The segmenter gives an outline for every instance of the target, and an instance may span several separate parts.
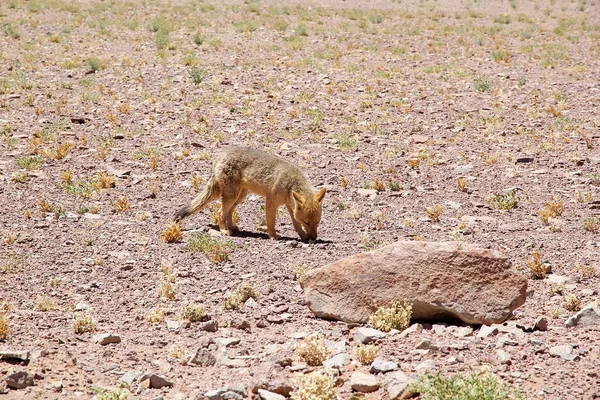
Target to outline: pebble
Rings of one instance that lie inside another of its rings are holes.
[[[379,389],[380,385],[376,377],[372,375],[356,371],[351,375],[350,380],[350,385],[353,390],[362,393],[368,393],[373,392]]]
[[[356,331],[354,339],[356,343],[367,344],[375,341],[385,337],[385,333],[381,331],[371,328],[365,327],[361,327]]]

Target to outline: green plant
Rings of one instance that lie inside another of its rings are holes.
[[[11,23],[6,23],[2,25],[2,29],[5,35],[10,37],[14,39],[18,39],[22,36],[21,35],[18,29]]]
[[[192,67],[190,71],[190,76],[192,80],[192,82],[196,85],[200,85],[198,84],[202,83],[205,78],[205,74],[206,75],[204,70],[196,67]]]
[[[87,62],[91,72],[96,72],[106,67],[106,63],[102,60],[98,58],[94,57],[88,59]]]
[[[457,375],[449,377],[444,377],[438,374],[434,376],[428,375],[418,383],[410,386],[410,391],[421,394],[420,398],[424,400],[510,400],[525,399],[522,395],[516,391],[510,388],[503,382],[494,376],[484,373],[478,373],[472,372],[468,375]]]
[[[43,157],[38,155],[29,155],[31,156],[26,156],[18,159],[16,162],[19,167],[29,170],[33,170],[39,168],[39,167],[43,161]]]
[[[520,199],[516,193],[515,189],[502,193],[498,193],[491,196],[487,199],[488,203],[493,207],[500,210],[510,210],[515,208],[520,204]]]
[[[229,260],[229,255],[237,246],[233,241],[225,239],[216,238],[207,233],[203,234],[197,234],[190,237],[187,243],[187,249],[191,251],[200,252],[204,253],[209,260],[216,263],[221,263]]]
[[[474,82],[474,86],[475,90],[481,93],[489,91],[491,88],[491,84],[488,80],[481,78],[476,78]]]
[[[355,137],[345,134],[338,134],[333,137],[338,140],[338,145],[341,151],[356,151],[358,148],[358,143]]]
[[[129,395],[129,392],[123,389],[119,389],[109,390],[103,389],[98,392],[98,400],[127,400]]]
[[[409,326],[412,313],[412,304],[405,302],[397,302],[388,307],[384,306],[379,307],[369,318],[369,324],[374,328],[388,333],[391,329],[396,329],[401,331],[405,329]]]

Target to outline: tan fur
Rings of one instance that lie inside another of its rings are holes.
[[[249,191],[265,198],[267,233],[271,239],[278,239],[275,227],[276,212],[279,205],[285,205],[290,215],[295,229],[302,240],[315,240],[317,236],[317,228],[321,219],[322,203],[325,193],[325,187],[315,192],[305,176],[296,166],[280,158],[261,151],[246,148],[232,147],[224,150],[214,161],[211,176],[205,187],[189,205],[180,209],[174,218],[178,220],[198,211],[220,196],[222,203],[222,217],[219,223],[221,234],[229,235],[237,229],[232,220],[233,211],[246,197]]]

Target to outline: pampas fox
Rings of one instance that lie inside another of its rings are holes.
[[[270,239],[278,239],[275,227],[277,208],[284,203],[290,215],[295,229],[302,240],[315,240],[322,213],[322,203],[326,190],[322,188],[315,192],[304,174],[294,165],[280,158],[261,151],[246,148],[232,147],[224,150],[215,160],[212,167],[212,173],[205,187],[189,205],[182,207],[177,213],[174,219],[179,220],[202,209],[220,196],[222,201],[219,229],[223,235],[228,235],[237,230],[232,218],[234,210],[246,197],[249,192],[265,197],[266,202],[265,206],[267,231]]]

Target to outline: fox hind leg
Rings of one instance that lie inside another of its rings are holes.
[[[236,203],[242,191],[242,190],[237,188],[235,189],[222,190],[221,197],[222,206],[221,209],[222,216],[219,222],[219,228],[222,234],[226,236],[230,236],[233,230],[235,230],[233,219],[233,210],[235,209]]]
[[[244,201],[247,196],[249,191],[246,189],[242,189],[235,202],[232,207],[230,214],[231,220],[231,226],[233,231],[237,231],[239,230],[237,226],[233,221],[233,215],[235,211],[239,204],[240,204]]]

